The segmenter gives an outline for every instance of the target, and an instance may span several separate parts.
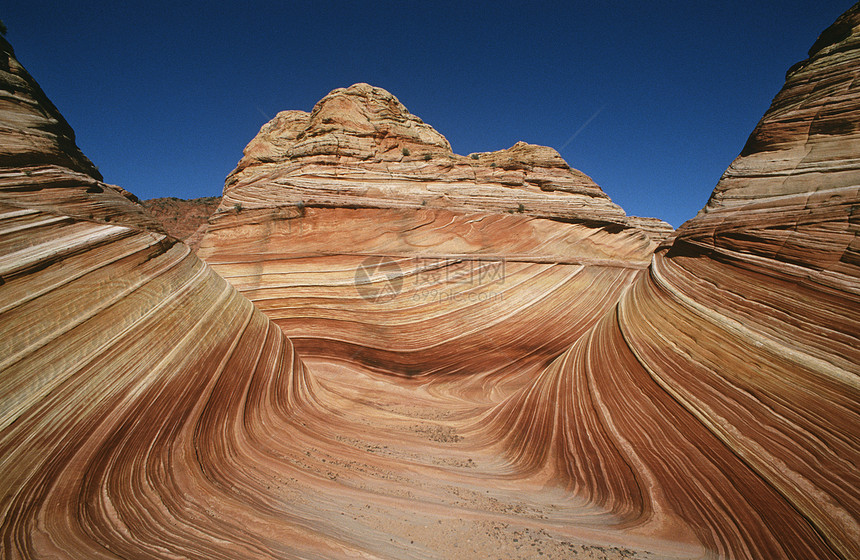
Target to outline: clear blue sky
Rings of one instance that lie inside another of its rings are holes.
[[[571,165],[590,175],[628,214],[661,217],[676,226],[695,215],[781,86],[788,66],[802,59],[820,32],[853,4],[852,0],[691,1],[483,2],[252,2],[247,4],[210,2],[48,2],[28,0],[5,3],[0,12],[17,55],[75,129],[79,146],[101,170],[107,182],[121,185],[142,198],[173,196],[185,198],[218,195],[245,146],[267,120],[282,109],[309,109],[330,90],[363,81],[390,90],[413,112],[446,136],[457,154],[508,148],[519,140],[556,147]]]

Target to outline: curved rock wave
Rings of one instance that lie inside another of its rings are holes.
[[[842,121],[857,119],[857,94],[850,91],[858,76],[860,10],[857,5],[835,24],[854,31],[848,34],[824,33],[840,41],[816,49],[809,60],[791,69],[783,90],[757,127],[743,153],[724,176],[704,213],[680,227],[674,242],[658,250],[646,274],[640,275],[614,308],[528,386],[496,407],[478,429],[488,441],[506,440],[508,456],[528,472],[564,482],[573,492],[618,515],[618,526],[673,532],[679,522],[707,549],[722,557],[785,558],[852,558],[860,556],[858,476],[860,405],[857,239],[858,178],[852,169],[858,133]]]
[[[249,146],[196,254],[169,236],[121,189],[107,185],[74,145],[74,135],[3,42],[1,130],[11,148],[0,155],[0,548],[9,558],[508,558],[860,558],[860,405],[860,304],[855,127],[860,7],[855,6],[821,37],[806,60],[789,71],[785,87],[717,188],[707,208],[659,246],[584,175],[574,171],[550,149],[525,145],[468,158],[452,154],[446,140],[384,91],[364,84],[333,92],[310,113],[282,112]]]

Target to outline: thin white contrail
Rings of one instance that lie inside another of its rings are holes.
[[[586,128],[599,114],[607,105],[603,105],[588,119],[578,129],[559,149],[560,152],[565,148]]]

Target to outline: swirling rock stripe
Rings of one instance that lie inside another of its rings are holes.
[[[216,534],[226,537],[231,529],[206,526],[206,516],[196,520],[192,496],[201,492],[200,430],[201,414],[219,378],[250,379],[254,370],[276,384],[269,397],[279,403],[281,414],[293,407],[303,386],[303,370],[284,335],[183,246],[166,240],[163,235],[103,224],[86,223],[31,210],[3,207],[0,216],[0,245],[22,247],[4,254],[2,295],[2,430],[0,434],[0,486],[6,490],[1,509],[4,556],[17,557],[75,556],[104,557],[176,554],[201,557],[255,556],[241,526],[232,523],[237,548],[204,545]],[[178,492],[176,476],[190,486]]]
[[[235,288],[181,245],[157,230],[121,190],[103,187],[98,174],[73,145],[72,132],[3,43],[1,81],[7,94],[0,103],[0,118],[9,149],[0,154],[0,548],[8,558],[292,558],[585,557],[859,558],[860,338],[854,127],[858,4],[821,36],[807,61],[790,70],[787,85],[704,211],[658,251],[642,233],[619,223],[569,223],[479,210],[281,206],[232,209],[223,206],[201,251]],[[397,270],[397,296],[369,302],[357,288],[356,272],[367,258],[389,258],[396,266],[370,273],[364,288],[386,287]],[[464,274],[491,267],[505,258],[503,281],[462,285]],[[393,162],[400,149],[371,135],[362,140]],[[415,118],[404,121],[419,145],[431,134]],[[310,138],[310,151],[330,145]],[[378,106],[381,116],[402,106]]]
[[[629,553],[618,548],[618,535],[591,527],[583,532],[569,520],[600,515],[571,506],[568,495],[524,485],[496,450],[472,446],[459,432],[467,418],[508,394],[502,383],[465,391],[452,382],[445,391],[366,370],[326,349],[308,370],[281,330],[180,243],[164,235],[123,190],[103,184],[96,170],[75,147],[71,130],[0,39],[8,66],[0,69],[0,84],[5,88],[0,120],[5,142],[0,177],[0,556],[12,558],[436,558],[458,549],[463,557],[520,556],[529,544],[559,558],[575,551]],[[638,232],[613,233],[597,228],[569,228],[575,236],[553,234],[541,241],[541,224],[524,218],[484,218],[495,233],[521,221],[519,250],[533,257],[535,245],[563,247],[568,239],[579,243],[584,260],[555,264],[557,250],[546,260],[522,259],[514,264],[508,311],[514,317],[526,303],[549,299],[556,308],[568,306],[568,298],[582,299],[561,331],[572,339],[591,323],[591,309],[603,309],[646,263],[651,243]],[[516,335],[494,324],[487,332],[504,343],[504,363],[511,373],[523,347],[538,348],[528,367],[538,369],[561,345],[549,336]],[[476,228],[441,211],[426,228],[444,230],[442,251],[473,247],[481,239],[462,234]],[[434,335],[426,324],[407,350],[415,358],[427,342],[443,345],[454,320],[442,305],[430,306],[448,332]],[[613,260],[606,240],[622,240],[615,252],[635,256],[636,266],[602,274],[596,261]],[[460,303],[461,324],[493,309]],[[380,345],[374,364],[391,360],[397,349]],[[357,297],[324,285],[317,292],[331,291],[351,306]],[[493,348],[486,334],[473,337],[480,353]],[[592,280],[607,291],[598,297],[584,295]],[[474,351],[462,340],[443,350],[453,353]],[[322,277],[355,273],[349,262]],[[675,547],[640,542],[627,545],[677,551]],[[465,261],[459,256],[436,265],[449,269]],[[304,312],[285,305],[284,319]],[[540,317],[524,315],[520,331]],[[317,313],[331,323],[333,312],[333,307]],[[447,357],[443,369],[456,370],[459,365]],[[356,331],[338,326],[348,341]],[[486,371],[485,364],[472,361],[469,368]],[[538,291],[525,288],[531,280],[542,284]]]
[[[638,230],[610,232],[603,229],[521,217],[428,210],[418,213],[377,209],[305,209],[304,214],[278,219],[267,213],[247,213],[215,219],[200,250],[200,256],[283,329],[305,357],[340,359],[396,375],[431,377],[438,374],[465,373],[476,378],[506,370],[529,374],[549,363],[609,308],[647,263],[653,244]],[[339,248],[330,240],[349,235],[348,247]],[[377,262],[387,263],[385,269],[365,268]],[[544,329],[529,328],[543,321]]]
[[[619,517],[612,522],[631,531],[686,536],[720,558],[859,558],[860,550],[860,310],[858,195],[856,163],[858,95],[860,7],[858,3],[824,33],[806,60],[789,71],[786,85],[718,186],[706,210],[676,231],[676,239],[657,251],[646,274],[639,275],[617,304],[534,381],[492,409],[472,430],[487,441],[502,440],[508,457],[532,476],[560,480],[577,495]]]
[[[219,558],[415,558],[444,556],[456,544],[466,557],[481,557],[492,551],[515,556],[526,527],[534,531],[533,541],[559,557],[569,550],[620,550],[611,531],[568,524],[570,519],[600,519],[600,513],[581,510],[566,496],[527,485],[493,449],[474,446],[457,433],[483,405],[459,391],[424,391],[420,385],[392,382],[391,377],[317,360],[312,377],[283,332],[183,246],[156,233],[3,205],[0,209],[0,242],[10,258],[0,259],[3,345],[0,487],[4,488],[0,532],[4,558],[83,558],[154,557]],[[535,274],[524,264],[524,281]]]

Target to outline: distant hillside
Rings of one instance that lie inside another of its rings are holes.
[[[165,197],[141,201],[141,203],[153,217],[159,221],[170,235],[188,243],[195,251],[209,218],[219,206],[222,197],[205,197],[185,200],[174,197]]]

